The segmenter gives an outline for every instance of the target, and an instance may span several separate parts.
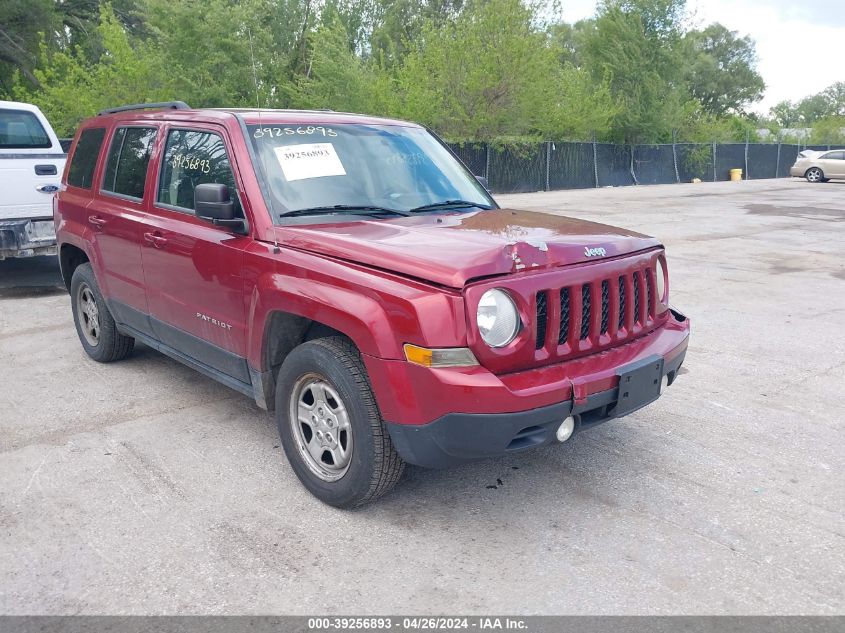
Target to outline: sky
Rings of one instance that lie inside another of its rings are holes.
[[[753,110],[765,115],[771,106],[783,100],[795,101],[819,92],[837,81],[845,81],[845,0],[686,0],[694,26],[701,27],[713,22],[719,22],[742,35],[749,35],[755,40],[758,59],[758,70],[767,86],[763,100],[752,106]],[[564,21],[571,22],[590,17],[595,13],[596,0],[561,0]]]

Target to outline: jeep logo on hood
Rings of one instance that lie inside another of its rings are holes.
[[[589,258],[590,257],[600,256],[602,257],[607,254],[605,249],[601,247],[589,248],[591,247],[585,247],[585,256]]]

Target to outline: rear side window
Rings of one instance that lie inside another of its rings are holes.
[[[52,144],[45,130],[35,115],[30,111],[10,110],[0,110],[0,149],[15,149],[50,148]]]
[[[110,148],[102,189],[106,191],[138,199],[143,199],[147,169],[157,130],[156,128],[124,127],[116,130]]]
[[[835,151],[827,154],[823,157],[824,159],[835,160],[845,160],[845,151]]]
[[[72,186],[87,189],[91,188],[93,180],[93,175],[105,134],[105,128],[90,128],[83,131],[80,136],[73,154],[67,177],[67,183]]]
[[[207,183],[226,184],[235,203],[236,214],[240,216],[240,208],[230,162],[223,139],[217,133],[183,130],[174,130],[169,133],[163,159],[157,194],[157,202],[194,211],[194,190],[197,185]]]

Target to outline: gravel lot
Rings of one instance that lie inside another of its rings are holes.
[[[58,285],[55,258],[0,263],[0,614],[365,614],[424,613],[835,614],[845,607],[845,450],[842,395],[845,377],[845,184],[782,180],[593,190],[500,196],[502,205],[539,209],[631,227],[663,238],[668,248],[672,303],[692,317],[693,333],[684,373],[659,402],[631,416],[579,435],[565,445],[445,471],[411,469],[393,494],[359,511],[345,513],[320,504],[301,487],[282,455],[272,417],[244,397],[142,346],[126,361],[106,367],[85,357],[73,328],[68,297]]]

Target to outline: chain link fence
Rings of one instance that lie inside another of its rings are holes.
[[[643,184],[665,184],[689,182],[697,178],[703,181],[730,181],[730,169],[742,169],[743,179],[763,179],[787,177],[799,151],[807,149],[822,150],[841,149],[837,146],[760,143],[685,143],[626,145],[592,142],[547,142],[501,145],[478,143],[448,143],[452,149],[475,175],[485,177],[494,193],[512,193]]]

